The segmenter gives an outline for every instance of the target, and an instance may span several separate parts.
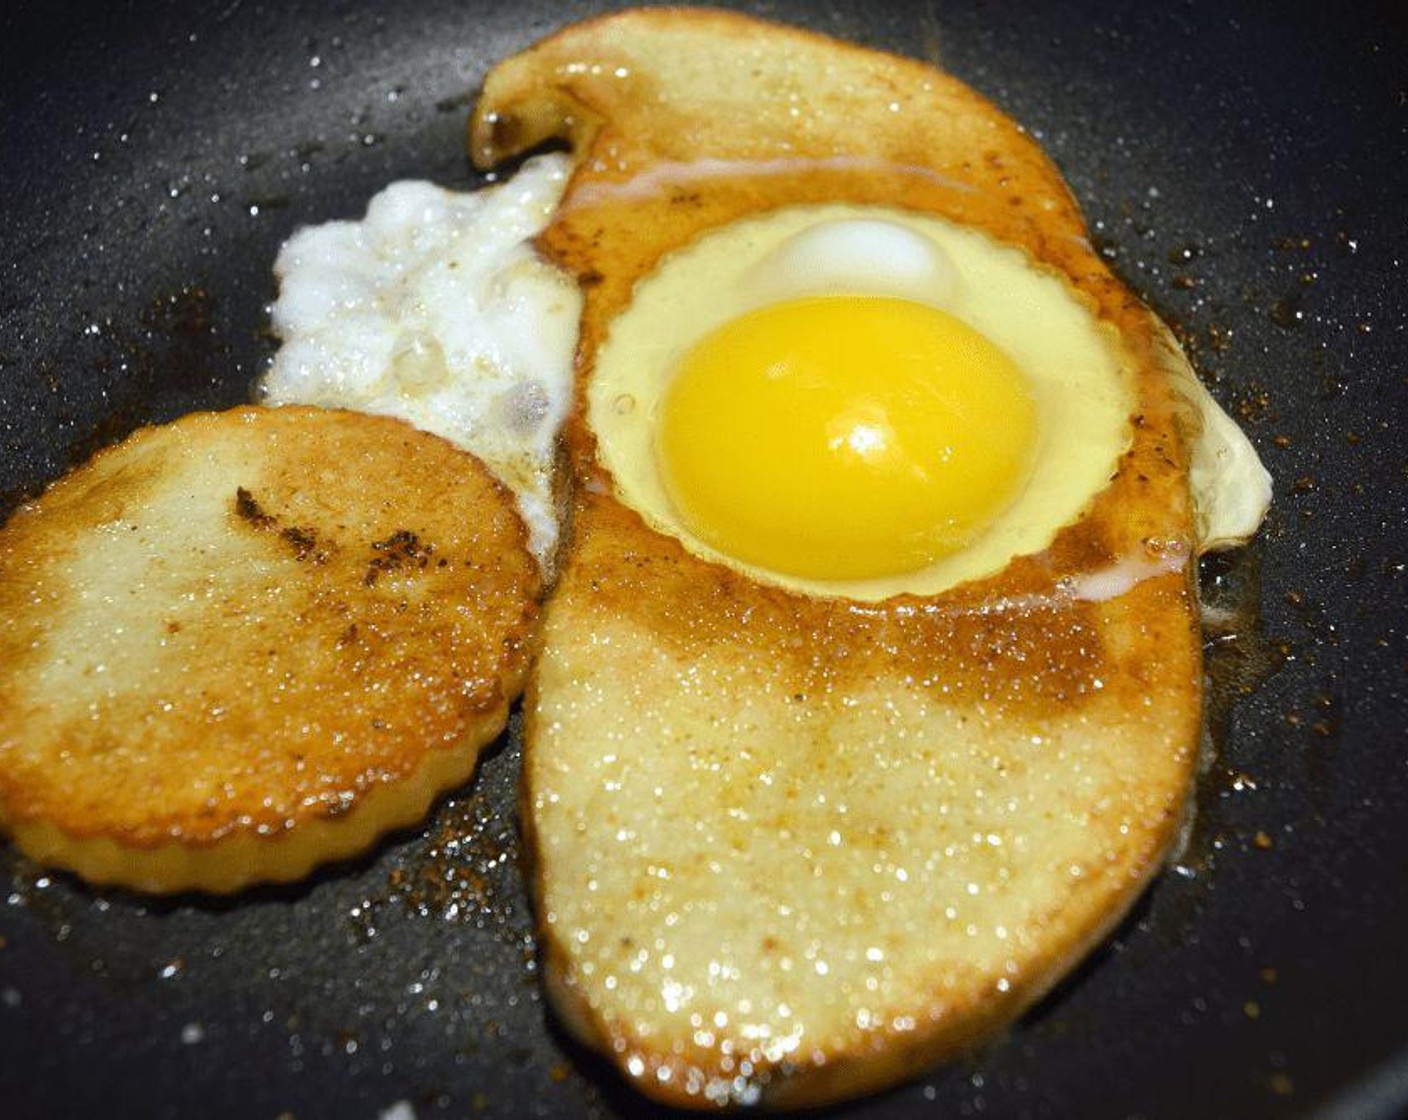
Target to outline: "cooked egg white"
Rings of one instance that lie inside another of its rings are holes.
[[[1189,482],[1194,501],[1196,544],[1200,552],[1225,550],[1245,544],[1256,532],[1267,513],[1272,497],[1272,480],[1247,436],[1212,396],[1196,374],[1172,333],[1163,327],[1158,339],[1175,391],[1185,405],[1185,430],[1190,443]]]
[[[581,302],[575,283],[536,254],[530,241],[546,224],[561,197],[571,162],[554,154],[527,161],[511,181],[471,193],[455,192],[424,182],[396,182],[372,198],[363,221],[337,221],[299,231],[283,246],[275,266],[280,286],[271,321],[283,343],[260,387],[266,404],[302,403],[390,414],[450,440],[479,456],[516,496],[538,562],[547,566],[559,535],[553,493],[556,436],[571,401],[573,361]]]

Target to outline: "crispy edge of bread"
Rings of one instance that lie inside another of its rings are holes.
[[[28,856],[87,878],[150,892],[233,891],[258,882],[300,879],[316,865],[360,854],[384,834],[422,820],[436,797],[470,778],[482,747],[502,731],[535,647],[540,579],[511,496],[472,455],[396,419],[289,405],[197,414],[139,431],[63,477],[0,529],[0,645],[8,654],[0,675],[0,824]],[[104,627],[107,616],[133,633],[129,654],[98,668],[111,683],[96,692],[61,668],[83,652],[51,647],[55,627]],[[139,571],[94,571],[84,552],[115,526],[149,542]],[[195,656],[144,676],[141,657],[165,658],[168,642]],[[208,611],[162,598],[174,586],[189,586]],[[114,718],[97,725],[72,708],[90,704]],[[181,784],[200,782],[210,801],[198,806]],[[213,462],[237,472],[212,478]],[[179,541],[185,520],[194,537]]]

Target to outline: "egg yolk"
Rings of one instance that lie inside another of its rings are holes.
[[[751,311],[709,333],[686,354],[661,400],[655,446],[665,487],[685,525],[705,543],[731,557],[772,571],[815,579],[862,579],[915,571],[964,546],[983,531],[1017,494],[1028,473],[1036,431],[1036,411],[1023,374],[1003,351],[956,317],[917,301],[877,296],[827,296],[790,300]]]

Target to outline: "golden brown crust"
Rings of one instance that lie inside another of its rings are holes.
[[[956,80],[923,65],[725,12],[632,11],[573,26],[493,70],[474,118],[472,153],[485,166],[554,136],[572,141],[580,160],[559,213],[540,241],[545,252],[578,275],[586,291],[577,406],[566,433],[576,489],[572,529],[527,707],[526,801],[548,989],[568,1025],[650,1095],[693,1108],[758,1100],[784,1107],[822,1104],[892,1084],[987,1037],[1039,997],[1122,915],[1157,869],[1176,832],[1196,757],[1200,677],[1185,459],[1153,316],[1102,267],[1060,174],[1018,126]],[[761,586],[664,538],[618,501],[585,417],[595,349],[638,281],[665,254],[715,225],[777,206],[839,200],[927,211],[980,228],[1062,274],[1090,311],[1117,327],[1135,371],[1131,445],[1109,487],[1044,552],[938,596],[860,605]]]
[[[293,407],[196,414],[137,433],[60,480],[0,530],[0,821],[31,854],[95,877],[151,890],[236,888],[251,881],[294,878],[318,862],[360,851],[388,829],[414,822],[439,792],[469,776],[479,747],[498,733],[523,680],[536,628],[538,579],[512,499],[474,458],[399,421],[338,411]]]

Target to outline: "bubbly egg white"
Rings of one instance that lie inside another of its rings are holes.
[[[546,567],[559,537],[554,498],[555,439],[572,400],[572,372],[582,297],[572,279],[536,255],[530,240],[547,224],[561,197],[570,169],[569,157],[553,154],[527,161],[511,181],[470,193],[450,191],[426,182],[395,182],[373,198],[362,221],[337,221],[300,230],[283,247],[274,266],[280,285],[271,320],[283,343],[259,389],[268,404],[301,403],[394,415],[477,454],[514,494],[530,531],[530,548]]]

